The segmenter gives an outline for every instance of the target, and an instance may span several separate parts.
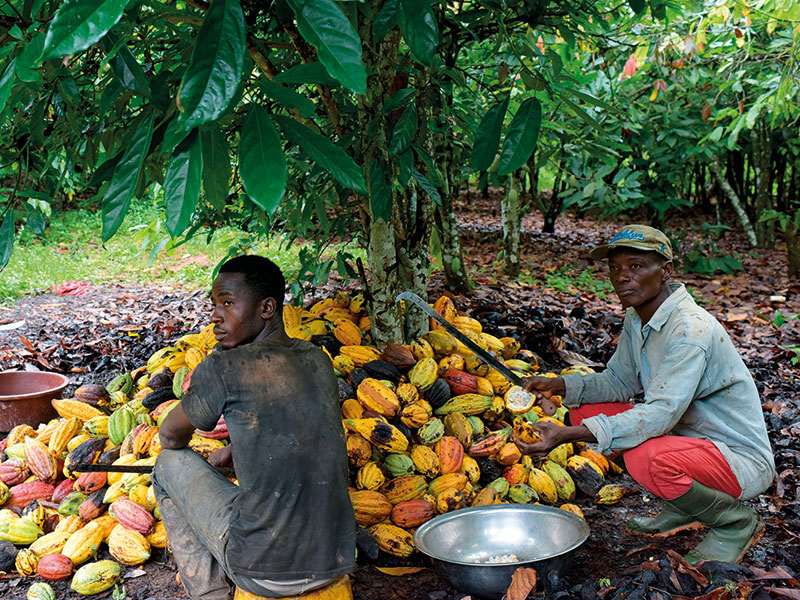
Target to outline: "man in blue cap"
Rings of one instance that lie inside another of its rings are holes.
[[[592,259],[607,259],[609,278],[620,301],[627,310],[618,346],[603,372],[585,375],[574,374],[556,378],[534,377],[526,379],[525,388],[547,397],[560,394],[570,410],[568,428],[542,423],[535,425],[541,441],[531,444],[515,441],[524,453],[541,457],[554,447],[565,442],[582,441],[595,444],[598,452],[609,454],[621,451],[628,473],[663,502],[662,512],[653,518],[638,517],[628,520],[628,528],[634,533],[663,536],[688,527],[708,526],[708,535],[686,557],[688,561],[714,560],[737,562],[760,535],[764,523],[755,511],[740,501],[753,498],[769,487],[776,471],[756,386],[721,323],[694,302],[684,286],[670,281],[674,272],[672,244],[663,232],[645,225],[630,225],[590,253]],[[633,403],[628,399],[643,393],[643,402]]]

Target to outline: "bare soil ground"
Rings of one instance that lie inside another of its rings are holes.
[[[599,506],[583,495],[577,499],[592,530],[589,540],[576,552],[571,570],[540,583],[535,599],[638,598],[800,598],[800,586],[793,576],[800,572],[800,406],[797,399],[798,371],[789,361],[795,354],[785,347],[800,343],[800,318],[775,325],[775,309],[787,317],[800,312],[800,283],[785,278],[786,260],[783,249],[750,253],[742,237],[730,232],[716,244],[725,251],[738,254],[746,268],[743,273],[705,277],[679,273],[677,279],[687,283],[705,307],[724,323],[757,381],[779,471],[773,486],[751,504],[766,521],[764,537],[745,554],[743,571],[711,564],[698,572],[681,563],[679,556],[695,545],[703,534],[694,531],[658,541],[626,533],[625,520],[634,514],[656,513],[660,504],[625,475],[616,478],[632,490],[618,505]],[[89,382],[104,383],[117,373],[133,369],[170,340],[207,323],[203,293],[178,288],[117,286],[91,289],[87,296],[75,297],[40,294],[0,308],[0,326],[24,320],[24,327],[0,331],[0,370],[35,368],[70,373],[74,386]],[[483,200],[473,196],[461,205],[461,222],[466,261],[478,284],[472,295],[455,297],[457,308],[483,321],[489,331],[516,336],[542,358],[546,369],[559,370],[577,355],[604,363],[613,350],[623,314],[616,299],[573,290],[548,289],[523,278],[504,278],[497,256],[502,246],[498,199]],[[382,554],[373,562],[362,555],[352,580],[356,600],[462,600],[467,597],[440,579],[423,556],[400,559]],[[615,232],[621,223],[601,223],[570,217],[560,218],[554,234],[542,234],[540,219],[526,216],[523,229],[523,265],[536,278],[563,265],[590,266],[587,251]],[[124,585],[132,600],[187,598],[175,581],[176,568],[168,553],[159,551],[140,569],[130,569]],[[22,599],[32,579],[11,575],[0,576],[0,598]],[[383,573],[377,567],[420,566],[426,570],[400,576]],[[428,291],[432,300],[444,290],[443,277],[435,272]],[[53,585],[60,600],[78,598],[64,582]],[[686,248],[696,234],[687,222],[671,224],[686,233]],[[340,284],[333,281],[317,295],[323,297]],[[97,597],[111,597],[111,591]]]

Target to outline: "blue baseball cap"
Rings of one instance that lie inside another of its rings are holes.
[[[625,227],[612,238],[609,243],[595,248],[589,253],[591,258],[597,260],[605,258],[611,250],[622,247],[659,253],[668,260],[673,260],[673,249],[670,241],[662,231],[646,225],[634,224]]]

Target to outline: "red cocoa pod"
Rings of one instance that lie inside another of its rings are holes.
[[[17,485],[25,481],[30,473],[24,461],[18,458],[10,458],[0,464],[0,479],[9,487]]]
[[[113,517],[126,528],[134,530],[144,535],[149,534],[153,529],[155,522],[153,515],[147,511],[144,507],[127,498],[123,497],[116,500],[112,503],[110,511]]]
[[[35,480],[21,483],[10,488],[9,491],[9,497],[6,506],[13,506],[24,507],[34,500],[50,500],[56,487],[51,484]]]
[[[53,503],[60,504],[63,499],[68,495],[74,491],[73,487],[75,482],[69,479],[65,479],[60,482],[55,486],[52,497],[50,499]]]
[[[72,575],[74,565],[72,560],[68,557],[62,554],[49,554],[40,558],[37,567],[38,574],[45,579],[51,581],[58,581],[66,579]]]
[[[411,528],[419,526],[432,518],[437,514],[433,503],[426,499],[422,498],[413,499],[401,502],[394,506],[391,512],[391,521],[398,526],[406,528]]]
[[[80,474],[74,484],[74,490],[88,495],[104,487],[107,482],[107,472],[85,472]]]
[[[222,439],[227,438],[229,434],[228,431],[224,416],[221,416],[214,429],[210,431],[205,431],[197,430],[198,435],[210,439]]]

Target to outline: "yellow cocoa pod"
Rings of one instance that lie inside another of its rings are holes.
[[[436,362],[433,358],[421,358],[408,373],[409,380],[419,391],[424,391],[430,388],[435,382],[438,376],[438,366]]]
[[[379,523],[369,528],[380,549],[389,554],[400,557],[407,557],[414,551],[413,538],[411,534],[405,530],[392,524],[384,523]]]
[[[358,470],[356,478],[356,488],[363,490],[370,490],[374,491],[379,489],[385,482],[385,476],[383,472],[375,461],[369,461]]]
[[[362,345],[347,345],[340,348],[339,353],[350,358],[356,366],[360,367],[369,362],[380,359],[381,353],[374,347]]]
[[[91,521],[77,531],[71,534],[64,546],[61,553],[71,559],[76,566],[83,563],[96,554],[104,538],[104,531],[102,526],[94,521]]]
[[[126,528],[119,523],[111,532],[107,540],[110,554],[118,561],[123,564],[130,566],[138,565],[150,558],[150,543],[146,537],[137,531]]]

